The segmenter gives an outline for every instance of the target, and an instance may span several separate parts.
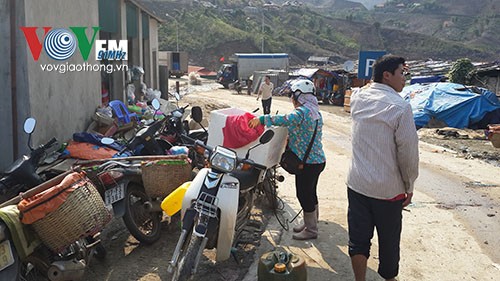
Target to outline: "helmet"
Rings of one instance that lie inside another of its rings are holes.
[[[305,79],[301,79],[299,80],[294,81],[296,82],[292,82],[290,89],[291,89],[292,93],[296,93],[294,92],[299,91],[304,94],[313,94],[314,92],[314,87],[313,83],[309,80]]]

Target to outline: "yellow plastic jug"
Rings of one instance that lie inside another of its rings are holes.
[[[161,206],[162,210],[169,216],[173,216],[174,215],[179,211],[181,211],[183,198],[187,189],[188,189],[191,183],[191,181],[187,182],[186,182],[177,188],[172,192],[162,201]]]

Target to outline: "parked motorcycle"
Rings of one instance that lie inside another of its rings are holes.
[[[200,130],[194,130],[190,131],[186,120],[184,120],[184,116],[186,109],[189,105],[182,107],[178,107],[167,115],[164,114],[164,118],[159,120],[154,119],[152,123],[140,129],[133,138],[119,153],[120,155],[127,151],[132,151],[132,155],[165,155],[167,150],[168,150],[174,146],[187,145],[179,136],[183,134],[188,134],[191,138],[206,141],[208,137],[208,132],[203,128]],[[199,123],[202,117],[201,108],[194,106],[191,111],[197,115],[201,116]],[[158,100],[154,99],[151,104],[156,112],[160,108],[160,104]],[[193,153],[189,156],[195,156]]]
[[[35,230],[29,225],[21,224],[19,211],[16,205],[23,198],[29,198],[36,194],[38,194],[59,183],[68,175],[74,171],[68,171],[31,189],[20,195],[0,204],[0,280],[44,280],[61,281],[78,280],[83,277],[85,269],[92,257],[102,259],[106,256],[106,251],[100,242],[99,237],[99,231],[94,235],[80,238],[75,241],[65,248],[56,252],[41,242]]]
[[[165,155],[164,145],[160,144],[161,141],[156,138],[157,133],[163,125],[165,119],[158,120],[154,118],[153,122],[139,129],[135,135],[118,154],[121,155],[127,151],[131,151],[131,155]],[[156,112],[160,107],[160,102],[155,98],[152,102],[152,106]]]
[[[155,120],[152,124],[141,129],[134,138],[119,154],[121,155],[126,149],[133,150],[141,146],[145,155],[159,155],[157,156],[136,156],[121,158],[117,158],[113,161],[101,160],[95,160],[80,162],[79,165],[99,164],[99,166],[94,166],[89,173],[94,182],[99,188],[106,205],[112,206],[116,217],[122,217],[129,231],[138,241],[149,244],[156,242],[160,237],[160,233],[162,214],[159,198],[154,198],[146,192],[142,179],[141,161],[154,160],[160,160],[165,151],[174,145],[179,145],[180,137],[176,135],[173,143],[161,140],[157,133],[163,125],[167,134],[185,134],[186,130],[178,128],[182,122],[182,116],[186,107],[176,109],[168,116],[162,120]],[[192,112],[194,121],[200,122],[202,118],[201,108],[193,107]],[[194,163],[205,163],[204,158],[194,153],[190,153]],[[194,138],[206,138],[207,134],[205,129],[203,132],[195,132],[189,135]],[[152,100],[153,109],[158,110],[160,106],[158,100]],[[110,144],[115,140],[108,138],[102,138],[103,144]]]
[[[106,205],[112,207],[115,218],[122,218],[129,232],[139,241],[150,245],[160,239],[162,214],[160,207],[152,207],[159,204],[152,199],[145,192],[142,180],[141,161],[147,161],[147,158],[135,157],[119,158],[110,161],[102,160],[91,161],[79,163],[87,165],[92,164],[97,165],[84,168],[98,189]],[[104,142],[110,140],[105,138]]]
[[[2,177],[0,180],[0,203],[8,200],[16,196],[21,192],[23,192],[43,182],[44,181],[44,177],[37,174],[37,170],[50,148],[57,144],[56,138],[53,138],[45,144],[41,145],[35,149],[31,144],[31,137],[36,125],[36,120],[33,118],[27,118],[24,124],[24,131],[29,135],[28,140],[28,146],[31,151],[29,155],[24,155],[18,159],[2,173]]]
[[[259,143],[249,148],[245,158],[239,158],[235,152],[222,146],[211,147],[200,141],[195,141],[195,145],[208,150],[210,168],[205,168],[200,171],[186,190],[182,203],[182,231],[169,266],[169,272],[173,272],[173,280],[189,280],[195,273],[204,249],[217,248],[216,261],[222,261],[228,259],[232,248],[248,219],[252,208],[257,186],[262,180],[267,167],[256,163],[248,157],[251,150],[270,141],[275,133],[271,130],[267,130],[259,139]],[[161,205],[169,206],[171,202],[168,196]]]
[[[197,106],[193,106],[191,109],[191,115],[194,121],[201,126],[201,129],[194,130],[190,130],[188,123],[183,117],[187,106],[181,107],[173,111],[168,115],[166,117],[166,121],[162,129],[161,128],[159,138],[164,141],[167,145],[164,149],[168,150],[175,146],[185,146],[189,148],[188,156],[192,161],[193,168],[202,169],[205,165],[205,158],[194,150],[192,144],[181,136],[186,135],[190,138],[188,139],[200,140],[204,143],[207,143],[208,137],[208,132],[201,123],[203,118],[201,108]]]

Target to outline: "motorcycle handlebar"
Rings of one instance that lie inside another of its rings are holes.
[[[251,159],[245,158],[243,158],[237,157],[237,161],[238,163],[247,164],[252,166],[260,170],[267,170],[267,167],[263,165],[257,163]]]
[[[45,144],[41,145],[36,149],[31,151],[31,157],[35,163],[38,163],[44,154],[47,149],[51,147],[55,144],[57,143],[57,139],[54,137]]]
[[[185,111],[189,105],[190,104],[188,104],[183,107],[180,107],[170,112],[168,116],[170,117],[170,116],[178,118],[182,118],[183,114],[184,116]]]
[[[121,149],[118,153],[118,155],[120,155],[124,153],[128,148],[127,144],[126,146]]]
[[[200,146],[206,149],[211,150],[213,149],[209,146],[205,144],[200,140],[191,138],[191,137],[186,134],[180,134],[181,139],[187,140],[189,142],[188,145],[190,144],[194,146]],[[186,145],[185,143],[184,145]]]
[[[9,182],[8,184],[9,179],[8,178],[10,177],[6,176],[8,177],[4,177],[0,179],[0,195],[4,195],[7,191],[9,186]]]
[[[267,167],[263,165],[256,163],[252,160],[250,159],[242,158],[238,157],[237,159],[238,163],[242,163],[251,165],[258,169],[263,170],[267,170]],[[184,138],[194,143],[195,146],[199,146],[203,147],[212,153],[214,148],[210,146],[209,146],[202,141],[193,139],[188,136],[184,135],[181,135],[181,138]]]
[[[116,165],[127,168],[134,167],[138,165],[136,164],[129,164],[123,163],[119,161],[117,161],[111,160],[113,161],[108,161],[100,165],[99,166],[100,171],[102,169],[108,168],[108,166],[115,165]]]
[[[50,147],[56,143],[57,143],[57,140],[54,136],[52,139],[48,141],[45,145],[42,146],[45,148],[46,148]]]

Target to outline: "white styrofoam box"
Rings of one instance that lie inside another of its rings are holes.
[[[279,163],[282,154],[285,150],[288,132],[286,127],[281,127],[273,126],[265,130],[274,130],[274,137],[268,143],[258,146],[250,151],[249,159],[251,159],[257,163],[267,167],[271,167]],[[236,108],[226,108],[228,109],[215,110],[211,112],[210,117],[208,142],[206,143],[210,146],[223,145],[224,139],[223,129],[226,125],[226,119],[228,116],[241,115],[246,113],[246,111]],[[233,150],[237,153],[238,157],[244,158],[249,148],[258,143],[258,138],[256,140],[242,147]]]
[[[223,133],[223,128],[225,127],[226,121],[227,116],[232,116],[245,114],[246,111],[236,108],[228,108],[224,109],[216,110],[211,111],[210,115],[208,140],[207,143],[210,146],[223,145],[224,138]]]

